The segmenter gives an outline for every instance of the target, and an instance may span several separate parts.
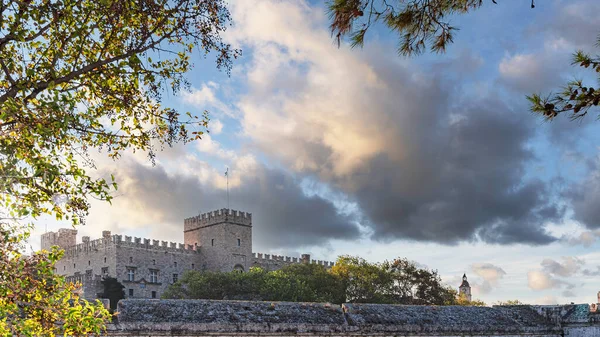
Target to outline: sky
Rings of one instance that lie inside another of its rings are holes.
[[[596,302],[600,272],[600,168],[598,122],[593,115],[574,122],[565,117],[548,122],[529,112],[526,94],[555,92],[569,80],[582,78],[595,85],[595,78],[571,64],[570,57],[577,48],[593,52],[600,24],[596,17],[600,4],[594,0],[544,0],[531,10],[529,1],[486,1],[480,10],[450,19],[460,29],[445,54],[425,54],[410,58],[397,55],[397,38],[381,26],[369,31],[364,48],[351,49],[345,42],[339,48],[330,35],[328,18],[322,1],[290,0],[239,0],[230,2],[233,23],[224,36],[227,42],[243,50],[230,75],[216,70],[213,59],[199,55],[193,56],[194,68],[188,75],[192,90],[163,96],[163,105],[199,115],[206,109],[211,113],[210,132],[199,141],[164,149],[153,166],[143,153],[128,153],[115,163],[100,152],[94,154],[98,176],[113,174],[120,186],[111,205],[94,200],[85,226],[78,227],[79,235],[100,236],[103,229],[119,234],[183,242],[183,219],[227,206],[225,169],[229,169],[230,207],[253,213],[253,251],[294,256],[309,252],[315,260],[334,260],[344,254],[358,255],[374,263],[405,256],[422,266],[438,270],[444,282],[457,288],[466,272],[475,297],[489,303],[514,299],[539,304]],[[30,245],[39,248],[39,233],[70,225],[40,218]]]

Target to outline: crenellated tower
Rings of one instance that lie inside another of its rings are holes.
[[[200,251],[204,261],[201,268],[206,270],[221,271],[230,271],[234,270],[247,271],[251,267],[252,253],[252,217],[251,213],[243,212],[224,208],[219,210],[201,214],[184,220],[184,243],[195,247]]]
[[[58,246],[63,249],[76,245],[77,230],[65,228],[61,228],[56,232],[49,232],[42,234],[41,239],[41,249],[46,250],[50,250],[52,246]]]

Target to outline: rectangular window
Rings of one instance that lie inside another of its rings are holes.
[[[174,273],[176,274],[173,274],[173,283],[176,283],[178,280],[178,274]]]
[[[133,289],[129,289],[129,296],[132,297],[134,296],[134,290]]]
[[[177,267],[177,262],[174,262],[174,267]]]
[[[237,244],[239,248],[241,245],[241,239],[237,239]]]
[[[195,266],[192,262],[191,268],[194,269]]]
[[[157,293],[155,292],[157,291],[152,291],[151,294],[151,296],[153,299],[156,298]]]
[[[158,283],[158,270],[152,269],[150,269],[150,278],[149,282],[152,283]]]
[[[153,265],[156,265],[156,260],[152,260]]]
[[[130,281],[134,281],[135,279],[135,268],[127,268],[127,280]]]
[[[88,266],[92,265],[91,264],[91,261],[88,261]]]
[[[102,275],[108,275],[108,267],[103,267],[102,270]]]
[[[105,256],[104,258],[104,262],[105,264],[107,260]]]
[[[211,239],[211,246],[214,246],[214,239]]]
[[[131,263],[133,263],[133,259],[131,256],[129,259],[130,264]]]

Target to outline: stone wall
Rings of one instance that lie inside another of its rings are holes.
[[[322,265],[328,268],[332,267],[335,263],[330,261],[316,260],[311,260],[309,254],[304,254],[302,258],[285,256],[277,255],[273,254],[253,253],[251,263],[251,267],[260,267],[268,271],[278,270],[285,266],[293,264],[304,263],[309,263]]]
[[[188,300],[121,300],[118,306],[119,322],[108,327],[110,336],[323,336],[525,336],[556,337],[563,336],[564,328],[549,321],[532,309],[524,306],[519,308],[500,308],[453,306],[418,306],[355,304],[336,305],[312,303],[230,301]],[[591,336],[586,331],[574,329],[570,330],[579,337]]]

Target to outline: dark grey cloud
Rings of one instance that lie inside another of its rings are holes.
[[[593,163],[584,177],[581,181],[572,184],[565,193],[565,196],[572,206],[573,212],[573,218],[592,230],[600,228],[600,207],[597,206],[600,204],[600,167],[597,163]]]
[[[395,137],[391,138],[386,152],[373,157],[348,177],[334,182],[343,189],[351,182],[353,193],[367,217],[377,239],[405,238],[450,243],[478,238],[486,242],[503,244],[518,243],[546,244],[555,240],[542,226],[545,221],[559,220],[563,211],[547,198],[549,188],[540,180],[523,180],[526,164],[535,159],[527,143],[535,135],[534,122],[526,112],[514,111],[498,98],[490,97],[479,99],[467,95],[462,100],[454,87],[457,83],[444,83],[435,77],[429,82],[410,82],[407,70],[378,61],[378,76],[396,93],[371,93],[381,113],[395,126]]]
[[[327,243],[331,238],[344,239],[356,239],[360,235],[357,225],[350,216],[339,214],[331,202],[318,196],[306,196],[302,191],[297,180],[285,171],[267,168],[259,165],[251,176],[243,176],[241,186],[230,188],[231,208],[253,213],[253,241],[257,249],[265,249],[284,248],[290,250],[296,247],[320,245]],[[183,175],[169,175],[160,165],[150,167],[130,162],[121,167],[115,176],[118,181],[123,182],[120,197],[115,198],[114,203],[122,207],[130,208],[133,213],[151,210],[154,217],[148,225],[163,224],[154,230],[159,233],[183,232],[183,219],[206,212],[227,207],[226,194],[224,190],[215,188],[212,184],[202,184],[194,177]]]
[[[553,275],[564,277],[569,277],[574,275],[580,271],[585,262],[577,257],[563,257],[563,262],[561,263],[555,260],[548,258],[544,259],[541,263],[544,272]]]
[[[515,111],[493,92],[480,97],[464,91],[461,83],[434,72],[425,74],[411,66],[395,62],[393,54],[375,51],[364,57],[380,84],[376,86],[365,85],[352,96],[344,96],[357,103],[343,114],[353,118],[364,118],[374,139],[384,138],[385,145],[371,154],[362,156],[356,165],[341,173],[336,173],[336,168],[344,159],[334,139],[319,141],[304,135],[318,129],[327,134],[329,125],[313,124],[310,118],[295,115],[297,111],[286,111],[286,106],[302,106],[305,96],[317,101],[326,98],[326,94],[302,87],[282,102],[280,97],[273,103],[281,114],[292,119],[297,124],[296,136],[276,134],[256,139],[261,149],[294,167],[299,159],[318,164],[297,169],[300,173],[313,174],[356,201],[364,217],[364,224],[372,229],[374,238],[380,240],[406,239],[454,244],[461,241],[480,240],[491,243],[508,244],[517,243],[546,244],[557,240],[544,229],[544,222],[561,220],[564,211],[551,200],[549,186],[542,180],[524,178],[528,165],[536,160],[529,143],[536,133],[537,118],[526,111]],[[259,108],[269,107],[269,97],[260,97]],[[466,53],[465,62],[471,62],[472,57]],[[250,131],[255,134],[263,132],[259,129]],[[306,114],[315,111],[299,110]]]

